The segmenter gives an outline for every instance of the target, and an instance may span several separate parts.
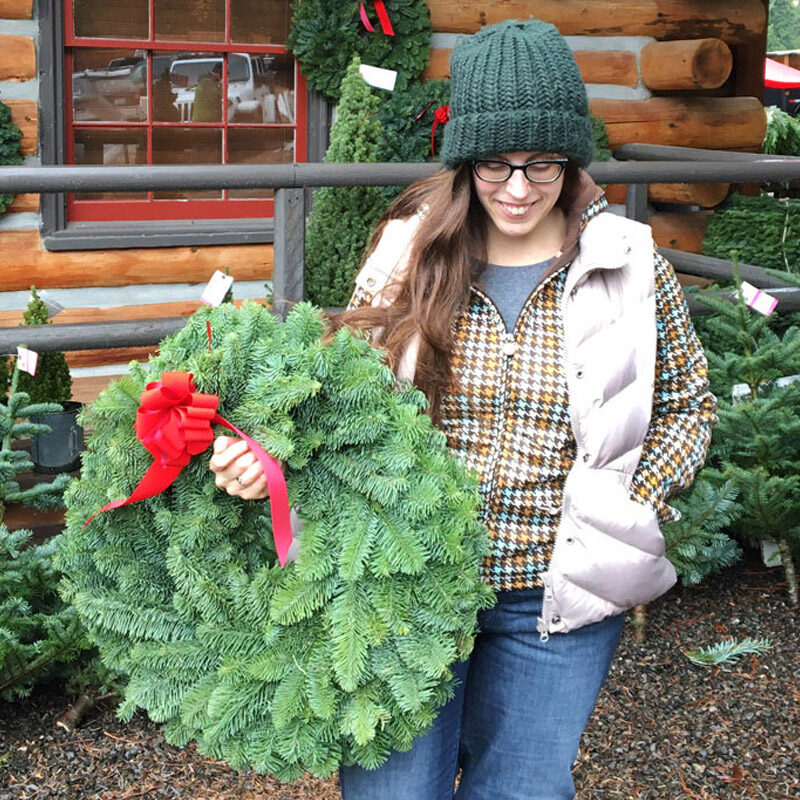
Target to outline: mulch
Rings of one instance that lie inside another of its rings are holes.
[[[800,612],[787,604],[782,570],[764,568],[753,550],[739,564],[695,587],[677,587],[648,608],[647,641],[633,641],[633,625],[626,625],[617,658],[585,734],[574,773],[579,800],[800,800]],[[141,714],[125,725],[116,719],[110,701],[97,706],[74,734],[69,735],[54,725],[67,706],[63,695],[54,686],[14,705],[0,703],[0,800],[88,799],[107,800],[190,798],[205,800],[340,800],[336,777],[324,781],[307,778],[286,786],[255,772],[233,772],[224,763],[199,755],[193,745],[181,750],[165,743],[159,727]],[[762,657],[746,656],[726,669],[694,667],[682,652],[733,638],[769,638],[772,646]]]

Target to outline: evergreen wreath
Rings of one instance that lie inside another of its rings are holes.
[[[428,63],[431,31],[430,16],[425,0],[385,0],[386,8],[396,35],[388,36],[378,31],[371,33],[364,28],[359,18],[359,0],[295,0],[291,28],[286,45],[300,62],[300,67],[309,84],[331,101],[337,102],[344,74],[354,55],[359,55],[362,63],[398,71],[395,89],[403,89],[423,71]]]
[[[292,781],[308,770],[319,777],[331,774],[343,762],[377,768],[393,749],[405,750],[427,729],[452,691],[451,665],[471,652],[478,609],[492,605],[494,595],[478,576],[487,536],[477,521],[478,485],[448,452],[443,434],[431,425],[419,390],[397,385],[380,352],[346,329],[331,333],[319,310],[303,302],[280,324],[264,307],[248,303],[239,310],[228,304],[200,311],[146,364],[132,363],[131,374],[110,385],[84,413],[91,435],[80,478],[67,491],[67,526],[60,549],[63,595],[78,611],[107,664],[129,676],[120,715],[128,718],[140,707],[166,726],[167,740],[182,745],[195,738],[201,752]],[[128,496],[151,460],[134,435],[132,423],[142,389],[168,369],[193,372],[198,391],[220,396],[220,412],[284,462],[290,501],[303,519],[298,559],[283,569],[276,562],[267,503],[236,499],[217,489],[205,455],[196,456],[162,495],[101,514],[84,528],[84,521],[108,500]]]

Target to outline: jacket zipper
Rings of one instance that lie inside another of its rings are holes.
[[[501,409],[499,414],[494,437],[495,446],[492,452],[487,473],[491,476],[487,487],[486,498],[490,498],[494,493],[497,483],[497,471],[500,452],[499,444],[505,436],[508,407],[508,381],[510,370],[510,363],[517,350],[516,333],[519,326],[525,315],[533,297],[557,275],[562,271],[562,267],[532,289],[525,301],[512,331],[507,331],[499,310],[491,298],[480,289],[473,285],[472,290],[493,310],[496,322],[499,321],[501,351],[505,357],[502,361],[501,394]],[[488,513],[489,503],[487,502],[481,514],[483,520]]]

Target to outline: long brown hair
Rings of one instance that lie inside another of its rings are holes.
[[[419,333],[421,337],[414,382],[425,394],[429,402],[429,413],[437,421],[441,399],[451,383],[452,323],[469,299],[471,282],[485,269],[487,254],[487,218],[473,189],[470,164],[463,163],[450,170],[443,170],[409,187],[383,215],[371,238],[365,259],[371,254],[390,220],[411,218],[423,205],[427,209],[414,238],[407,272],[389,288],[394,298],[390,306],[378,308],[367,306],[342,313],[331,320],[335,328],[345,325],[355,329],[373,331],[373,344],[386,351],[389,365],[396,369],[402,355],[414,334]],[[579,168],[569,161],[558,205],[567,213],[577,190]]]

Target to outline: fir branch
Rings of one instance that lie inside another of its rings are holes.
[[[763,655],[771,646],[771,640],[767,638],[758,639],[746,638],[740,641],[733,637],[729,640],[694,650],[684,650],[683,654],[694,664],[705,667],[710,666],[718,666],[725,671],[728,671],[728,666],[736,661],[745,654]]]

